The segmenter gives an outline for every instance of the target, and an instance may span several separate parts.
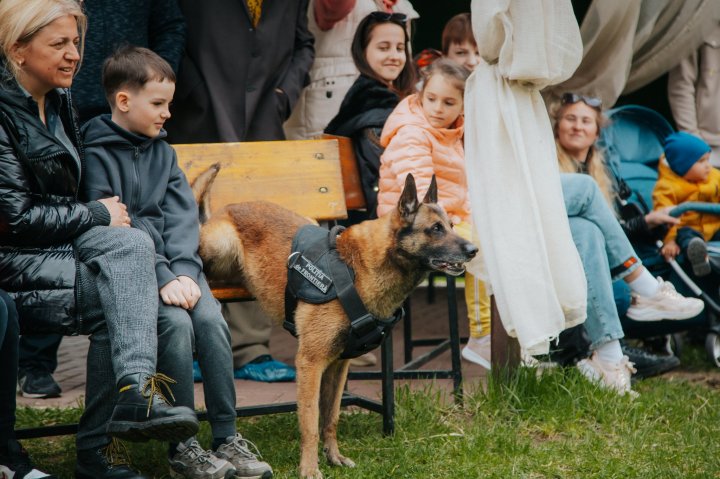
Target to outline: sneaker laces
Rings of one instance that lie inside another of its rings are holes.
[[[244,438],[237,432],[232,441],[228,445],[232,447],[233,450],[245,458],[250,459],[257,459],[258,457],[262,457],[258,449],[255,444],[248,440]],[[253,454],[252,450],[256,451]]]
[[[672,283],[668,281],[663,281],[659,289],[659,293],[673,299],[685,299],[685,297],[678,293]]]
[[[167,392],[174,403],[175,399],[170,386],[172,384],[177,384],[177,381],[162,373],[157,373],[147,377],[141,389],[141,394],[146,397],[148,397],[147,417],[149,417],[154,398],[158,398],[167,404],[171,404],[163,393],[163,389]]]
[[[129,456],[129,452],[126,446],[121,442],[115,438],[112,438],[111,442],[105,447],[104,454],[105,458],[110,465],[115,466],[122,466],[120,465],[130,466]]]
[[[210,452],[203,449],[200,445],[197,440],[193,440],[185,445],[186,449],[180,455],[188,455],[192,461],[200,465],[205,464],[211,464],[212,456]]]

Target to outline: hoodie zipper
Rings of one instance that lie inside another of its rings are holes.
[[[136,186],[133,197],[133,207],[128,211],[131,215],[137,211],[137,205],[139,205],[140,199],[140,187],[139,160],[139,147],[134,147],[133,164],[134,178],[134,182]]]

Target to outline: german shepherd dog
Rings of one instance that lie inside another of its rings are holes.
[[[418,201],[414,177],[408,175],[396,210],[378,219],[365,221],[347,228],[336,239],[339,257],[355,271],[355,287],[368,312],[378,318],[390,318],[431,269],[457,276],[465,272],[464,264],[476,254],[478,248],[454,233],[446,212],[437,203],[437,185],[434,177],[422,203]],[[311,221],[284,208],[268,202],[249,202],[232,204],[209,217],[205,196],[219,168],[216,164],[192,184],[201,209],[201,217],[209,218],[201,227],[200,252],[207,274],[212,280],[241,281],[270,316],[282,324],[285,316],[285,291],[288,273],[287,264],[293,238],[297,230]],[[295,362],[297,370],[297,399],[301,444],[300,476],[304,478],[323,478],[318,466],[318,443],[321,430],[325,456],[331,465],[354,467],[354,462],[340,453],[336,436],[341,398],[347,376],[349,361],[340,359],[351,323],[336,298],[325,304],[311,304],[299,301],[294,315],[299,344]]]

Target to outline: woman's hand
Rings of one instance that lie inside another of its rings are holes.
[[[653,211],[645,215],[645,220],[649,228],[654,228],[654,227],[666,224],[671,225],[675,225],[679,224],[680,220],[667,214],[676,207],[671,205],[658,210]]]
[[[120,202],[118,195],[111,198],[106,198],[98,200],[101,203],[106,207],[111,217],[110,226],[130,227],[130,218],[127,213],[127,206]]]
[[[680,248],[678,244],[673,240],[672,240],[665,243],[661,250],[662,257],[663,256],[667,262],[675,258],[680,252]]]

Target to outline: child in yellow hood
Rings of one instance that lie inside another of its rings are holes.
[[[677,206],[687,202],[720,203],[720,171],[712,167],[709,162],[711,149],[707,143],[698,137],[684,132],[670,134],[665,140],[664,153],[659,162],[659,177],[653,192],[653,201],[654,209],[658,210],[668,206]],[[667,259],[673,258],[682,252],[686,255],[696,276],[706,276],[712,271],[708,261],[706,241],[720,241],[720,216],[690,211],[683,214],[678,225],[672,227],[666,235],[661,254]]]

